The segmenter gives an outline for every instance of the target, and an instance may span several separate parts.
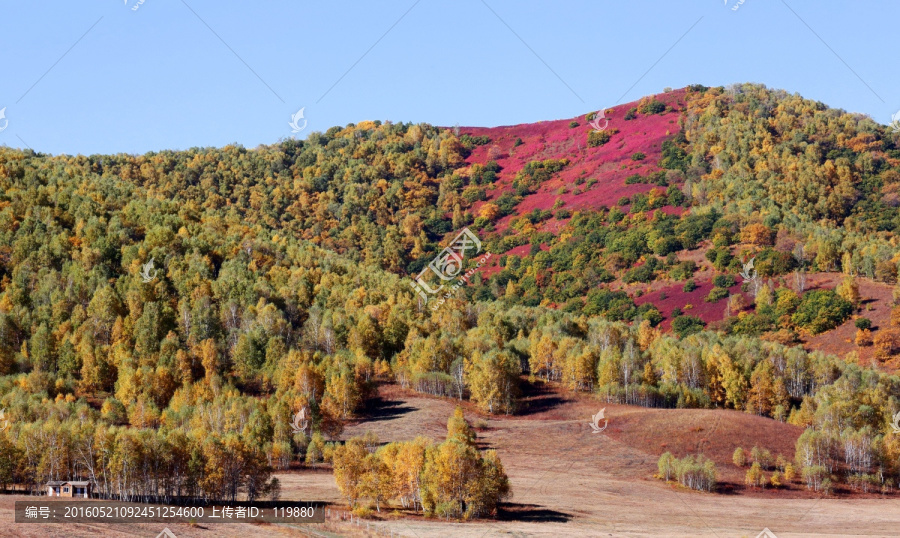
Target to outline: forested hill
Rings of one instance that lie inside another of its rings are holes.
[[[137,457],[129,447],[144,446],[147,460],[177,454],[157,465],[193,466],[165,488],[218,498],[236,489],[215,478],[222,461],[239,456],[259,496],[263,469],[285,467],[313,441],[290,429],[290,414],[308,408],[312,432],[337,436],[380,379],[422,391],[471,400],[487,413],[515,413],[520,385],[529,375],[618,401],[644,405],[736,408],[810,427],[833,438],[833,412],[871,441],[887,432],[891,413],[899,411],[897,377],[792,345],[857,318],[858,343],[885,370],[900,345],[892,327],[865,325],[857,277],[896,282],[900,169],[898,135],[870,120],[756,85],[728,88],[689,87],[573,119],[490,129],[365,122],[251,150],[234,146],[132,155],[51,156],[0,148],[0,402],[12,426],[0,436],[0,461],[23,461],[21,467],[0,467],[0,486],[14,478],[32,483],[101,473],[104,491],[133,488],[123,458]],[[411,279],[466,225],[494,257],[434,311],[410,286]],[[837,289],[806,286],[807,275],[839,270],[846,274]],[[99,442],[120,459],[88,462],[76,455]],[[736,276],[753,259],[752,280]],[[835,401],[859,405],[834,410]]]
[[[124,331],[131,331],[143,309],[126,296],[158,288],[168,302],[158,337],[164,337],[180,317],[183,331],[207,331],[190,337],[197,342],[219,330],[180,315],[208,299],[207,317],[231,302],[247,310],[264,298],[294,327],[302,323],[315,283],[308,276],[297,286],[298,258],[316,264],[330,257],[311,253],[312,245],[401,276],[415,276],[461,227],[468,226],[497,257],[459,292],[465,300],[557,307],[574,314],[601,315],[613,320],[646,320],[669,329],[679,316],[680,335],[712,322],[727,332],[761,335],[782,327],[786,344],[833,327],[848,317],[847,305],[823,296],[813,305],[801,304],[806,273],[838,270],[888,283],[897,281],[896,227],[900,224],[900,152],[897,134],[867,118],[753,84],[722,88],[688,87],[572,119],[509,127],[445,129],[424,125],[365,122],[251,150],[233,146],[141,155],[48,156],[2,148],[0,158],[0,309],[9,326],[0,360],[7,372],[26,359],[20,346],[44,327],[60,350],[81,325],[77,304],[86,309],[98,290],[108,286],[124,309],[107,312],[111,323],[122,316]],[[639,298],[660,282],[698,302],[693,316]],[[752,307],[758,290],[738,289],[736,275],[751,257],[777,312]],[[259,272],[284,266],[292,276],[279,275],[289,289],[260,289]],[[152,257],[160,278],[151,287],[141,284],[137,273]],[[413,298],[402,283],[388,293]],[[722,320],[724,311],[745,316]],[[852,288],[841,296],[856,303]]]

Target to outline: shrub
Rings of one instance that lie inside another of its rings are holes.
[[[783,472],[784,472],[785,469],[789,462],[785,459],[783,455],[779,454],[776,459],[775,467],[779,470]]]
[[[630,108],[626,113],[624,117],[624,120],[632,120],[636,118],[637,116],[638,109],[636,108]]]
[[[631,155],[631,160],[634,161],[640,161],[645,159],[647,155],[642,152],[637,152]]]
[[[854,309],[851,303],[837,295],[833,290],[816,290],[804,294],[796,311],[790,319],[793,323],[808,330],[814,335],[834,328],[848,318]]]
[[[779,472],[775,471],[771,476],[770,480],[770,484],[774,487],[778,487],[782,486],[781,476]]]
[[[469,186],[461,194],[462,198],[471,204],[477,201],[482,201],[487,199],[487,195],[485,189]]]
[[[569,127],[571,128],[575,128],[579,126],[580,125],[579,122],[573,120],[569,123]]]
[[[866,330],[871,328],[872,324],[871,320],[867,318],[862,317],[855,320],[855,325],[857,329]]]
[[[723,298],[727,297],[729,293],[726,288],[717,287],[713,287],[707,296],[704,300],[707,302],[715,302]]]
[[[476,146],[486,145],[492,141],[488,136],[484,135],[480,136],[472,136],[467,134],[463,134],[460,138],[460,142],[466,147],[470,149]]]
[[[686,171],[689,163],[686,151],[681,148],[672,140],[667,140],[662,143],[662,156],[659,162],[659,166],[665,169]]]
[[[792,463],[786,463],[784,470],[784,479],[786,483],[790,483],[796,476],[796,472],[794,467]]]
[[[868,329],[858,329],[855,338],[855,342],[857,346],[864,347],[871,346],[873,343],[872,332]]]
[[[666,106],[663,102],[653,99],[643,103],[640,107],[640,112],[644,114],[660,114],[666,110]]]
[[[321,433],[315,432],[312,437],[306,450],[305,463],[308,464],[313,464],[321,462],[323,459],[323,455],[325,444],[324,438]]]
[[[589,133],[587,143],[588,147],[598,147],[608,143],[612,135],[610,130],[598,131],[593,130]]]
[[[714,267],[719,271],[727,271],[732,262],[735,260],[733,255],[726,249],[720,249],[715,252],[715,258],[713,262]]]
[[[888,359],[895,353],[897,345],[897,340],[896,335],[892,332],[884,331],[880,331],[873,337],[874,354],[875,358],[883,361]]]
[[[746,309],[748,305],[747,301],[744,296],[740,294],[736,294],[729,297],[728,302],[728,306],[731,313],[737,313],[741,312]]]
[[[672,324],[672,329],[679,338],[683,338],[694,333],[699,332],[705,328],[705,323],[697,317],[692,316],[682,315],[673,319]]]
[[[650,322],[651,326],[657,326],[663,319],[661,312],[654,306],[649,304],[645,304],[638,308],[638,316]]]
[[[610,320],[615,321],[630,319],[634,317],[636,310],[633,300],[629,297],[627,293],[620,291],[613,291],[601,288],[597,288],[589,291],[583,310],[584,314],[589,315],[602,315]]]
[[[677,459],[668,451],[661,455],[658,461],[658,474],[659,478],[668,481],[675,477]]]
[[[713,279],[714,286],[725,288],[729,288],[735,285],[735,278],[731,275],[718,275]]]
[[[649,264],[645,264],[638,267],[636,267],[626,272],[622,279],[624,283],[628,284],[638,282],[647,283],[655,279],[655,271]]]
[[[676,461],[676,478],[680,484],[691,489],[710,492],[714,490],[716,485],[716,471],[714,462],[706,458],[702,455],[689,456]]]
[[[772,457],[770,451],[766,449],[759,448],[758,446],[754,446],[751,452],[751,458],[755,463],[759,463],[764,470],[770,469],[772,465]]]
[[[683,287],[683,292],[688,293],[694,291],[698,287],[694,280],[690,279],[685,282],[685,283]]]
[[[745,474],[745,484],[751,487],[760,487],[765,485],[765,477],[763,472],[759,463],[754,462]]]

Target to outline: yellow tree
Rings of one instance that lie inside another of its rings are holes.
[[[499,503],[511,495],[511,487],[503,466],[495,450],[488,450],[480,462],[480,476],[478,481],[471,484],[470,488],[475,489],[470,492],[467,510],[470,517],[478,517],[489,514],[495,514]]]
[[[511,494],[508,478],[495,451],[489,451],[481,458],[474,444],[474,434],[465,421],[461,409],[457,409],[448,421],[448,437],[444,443],[426,450],[424,470],[420,474],[422,481],[422,502],[425,512],[447,518],[471,518],[495,512],[500,501]]]
[[[340,373],[332,375],[329,382],[326,386],[325,393],[322,403],[323,410],[335,417],[342,420],[345,420],[350,417],[358,405],[361,399],[354,374],[344,368]]]
[[[333,456],[333,471],[336,483],[341,493],[350,503],[351,508],[355,507],[357,503],[366,493],[365,488],[366,458],[369,454],[360,440],[356,439],[351,439],[344,444],[335,448]]]
[[[574,390],[592,390],[596,380],[596,367],[599,353],[596,347],[591,345],[582,345],[577,347],[565,362],[563,369],[563,380],[567,388]]]
[[[717,344],[710,350],[707,362],[708,389],[711,400],[724,406],[729,403],[735,409],[742,409],[747,387],[746,381],[739,369],[735,367],[734,362],[725,350]]]
[[[767,360],[762,360],[754,370],[751,376],[751,385],[750,392],[747,403],[747,409],[758,415],[766,415],[770,414],[772,402],[775,396],[772,369],[771,363]]]
[[[464,413],[461,407],[457,406],[453,414],[448,421],[447,428],[447,439],[456,441],[473,446],[475,445],[476,434],[464,417]]]
[[[858,283],[854,277],[850,276],[845,276],[841,283],[836,289],[836,293],[843,298],[855,306],[856,306],[860,303],[861,299]]]
[[[479,460],[477,450],[472,446],[455,441],[447,441],[430,450],[423,474],[424,481],[423,496],[423,505],[425,512],[449,519],[465,516],[466,502],[472,493],[470,482],[478,480]]]
[[[363,462],[364,473],[362,479],[362,488],[365,496],[373,500],[376,506],[376,509],[379,513],[381,504],[393,497],[393,478],[391,474],[391,469],[379,456],[379,454],[368,454],[365,458]]]
[[[549,333],[544,333],[538,338],[536,336],[531,340],[529,364],[532,375],[536,375],[545,379],[550,380],[554,370],[554,354],[558,345]]]
[[[425,464],[426,452],[432,447],[432,442],[424,437],[418,437],[412,441],[400,443],[396,455],[392,461],[394,485],[394,491],[404,507],[412,506],[415,511],[421,507],[422,499],[422,486],[421,477]]]
[[[215,340],[210,338],[203,341],[199,347],[199,354],[207,382],[211,382],[214,376],[219,373],[220,363],[219,355]]]
[[[490,413],[509,413],[513,411],[518,390],[517,385],[518,365],[516,360],[509,351],[502,351],[492,350],[484,355],[477,351],[473,352],[471,358],[467,358],[464,363],[466,384],[469,389],[472,400],[482,409]]]
[[[638,343],[641,351],[646,351],[654,341],[661,336],[661,331],[657,329],[653,328],[649,320],[643,320],[640,324],[638,330]]]

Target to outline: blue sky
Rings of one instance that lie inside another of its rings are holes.
[[[50,153],[131,153],[239,143],[251,148],[291,136],[290,116],[303,106],[307,127],[296,136],[366,119],[491,126],[570,117],[687,84],[724,85],[734,82],[760,82],[887,122],[900,105],[900,71],[892,64],[900,6],[897,2],[784,0],[670,0],[513,1],[509,0],[295,1],[130,0],[17,2],[2,1],[3,28],[0,32],[0,109],[6,107],[0,144]]]

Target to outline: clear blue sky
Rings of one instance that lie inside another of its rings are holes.
[[[747,81],[785,89],[848,111],[867,113],[883,124],[900,108],[900,73],[890,52],[896,51],[900,3],[881,0],[747,0],[732,12],[733,0],[648,0],[530,1],[494,0],[301,1],[163,0],[130,0],[25,2],[3,0],[0,47],[0,108],[6,107],[7,128],[0,133],[0,144],[51,153],[131,153],[239,143],[251,148],[291,136],[290,116],[303,106],[308,126],[296,136],[366,119],[492,126],[570,117],[686,84],[722,85]]]

